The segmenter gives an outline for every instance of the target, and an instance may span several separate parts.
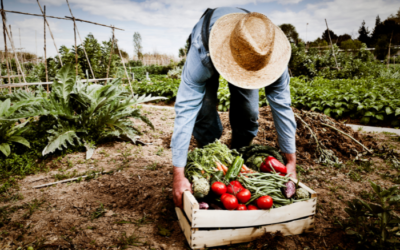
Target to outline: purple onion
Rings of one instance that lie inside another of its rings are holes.
[[[211,203],[210,206],[212,208],[215,210],[224,210],[222,208],[215,204]]]
[[[206,210],[210,207],[209,206],[206,202],[200,202],[199,204],[199,208],[202,209]]]
[[[295,195],[296,191],[296,186],[294,182],[290,181],[285,184],[287,186],[284,188],[282,188],[282,192],[287,199],[289,199]]]

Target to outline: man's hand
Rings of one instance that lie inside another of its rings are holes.
[[[286,159],[287,157],[287,162],[286,166],[287,168],[287,172],[291,174],[290,177],[297,179],[296,168],[296,157],[295,153],[291,154],[285,153]]]
[[[176,207],[181,207],[179,208],[183,209],[182,195],[184,191],[188,191],[192,192],[191,187],[191,185],[187,178],[184,175],[184,168],[176,167],[174,167],[173,174],[173,199]]]

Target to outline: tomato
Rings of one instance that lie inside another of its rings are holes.
[[[243,204],[239,204],[237,208],[237,210],[247,210],[246,205]]]
[[[238,206],[239,205],[238,202],[237,198],[233,195],[227,195],[222,201],[222,202],[224,206],[227,210],[235,210]]]
[[[270,209],[272,206],[273,205],[273,201],[271,197],[269,196],[263,196],[257,199],[257,206],[261,209]]]
[[[222,194],[226,193],[227,189],[226,185],[224,183],[220,182],[214,182],[211,186],[212,191],[218,195],[222,195]]]
[[[229,184],[227,187],[227,193],[235,195],[240,192],[243,188],[244,187],[240,187],[235,185]]]
[[[256,206],[252,205],[248,205],[247,208],[247,210],[258,210],[258,208]]]
[[[228,196],[232,194],[225,193],[223,194],[222,194],[220,198],[221,202]]]
[[[242,185],[239,181],[233,180],[235,181],[231,181],[230,184],[234,186],[237,186],[241,188],[244,188]]]
[[[236,194],[237,200],[238,198],[239,202],[243,203],[247,203],[250,199],[251,198],[251,194],[249,190],[248,189],[244,189],[242,190]]]

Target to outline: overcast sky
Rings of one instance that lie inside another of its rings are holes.
[[[134,32],[141,32],[144,52],[150,52],[155,51],[177,55],[179,48],[184,46],[187,37],[205,9],[209,7],[232,6],[244,8],[262,13],[269,17],[275,24],[290,23],[294,25],[303,40],[313,40],[320,36],[326,28],[324,18],[328,20],[329,27],[338,35],[347,33],[356,38],[361,21],[365,20],[367,26],[372,30],[378,14],[383,21],[391,14],[395,14],[400,6],[400,1],[395,0],[254,0],[97,0],[69,0],[74,17],[114,26],[124,29],[126,31],[116,31],[116,36],[119,40],[119,46],[132,56],[133,52],[132,37]],[[21,47],[27,51],[35,53],[37,48],[39,56],[43,54],[43,18],[16,14],[7,13],[7,23],[11,24],[16,47]],[[73,25],[71,21],[52,19],[48,19],[58,47],[64,45],[71,47],[74,43]],[[41,14],[36,0],[4,0],[4,9]],[[112,35],[109,28],[78,22],[78,28],[82,38],[90,32],[100,41],[106,40]],[[46,5],[48,15],[63,17],[70,16],[69,10],[65,0],[40,0],[41,6]],[[47,40],[48,56],[54,56],[56,51],[48,32]],[[4,49],[4,42],[1,38],[0,47]],[[37,35],[37,47],[35,43],[35,31]],[[19,39],[19,30],[21,35],[21,46]]]

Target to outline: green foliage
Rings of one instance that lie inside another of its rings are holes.
[[[17,119],[13,119],[14,114],[16,110],[14,106],[11,107],[11,103],[10,99],[6,99],[4,102],[0,101],[0,150],[5,156],[9,156],[11,152],[11,147],[10,147],[12,143],[18,143],[23,145],[27,147],[31,147],[29,143],[22,135],[27,129],[26,125],[29,121],[21,122]]]
[[[370,76],[376,77],[379,70],[383,68],[384,66],[376,62],[372,53],[368,51],[365,44],[361,45],[361,49],[354,54],[345,52],[339,53],[336,45],[332,46],[337,59],[339,70],[337,68],[332,49],[321,51],[315,48],[310,48],[307,52],[304,44],[301,43],[297,46],[292,43],[292,56],[289,63],[289,67],[293,76],[304,76],[308,78],[321,77],[329,79],[347,79],[362,78]]]
[[[174,79],[168,78],[164,76],[152,76],[150,81],[144,81],[136,83],[133,86],[134,92],[140,95],[146,95],[161,96],[165,97],[167,101],[174,100],[177,94],[179,88],[180,80],[181,79]]]
[[[297,108],[309,109],[315,111],[322,112],[329,116],[336,118],[346,117],[359,118],[363,124],[376,123],[379,121],[391,121],[393,126],[400,126],[400,91],[398,87],[400,83],[399,80],[374,79],[346,80],[328,80],[321,78],[316,78],[309,82],[300,78],[291,78],[291,85],[292,105]]]
[[[398,193],[398,187],[396,186],[386,189],[370,181],[374,194],[371,196],[378,196],[377,203],[370,203],[359,199],[355,199],[347,202],[348,207],[343,210],[350,216],[344,223],[344,226],[347,234],[357,238],[360,248],[377,249],[396,249],[400,246],[398,238],[400,234],[399,228],[400,222],[400,218],[393,212],[398,209],[400,204],[400,196]]]

